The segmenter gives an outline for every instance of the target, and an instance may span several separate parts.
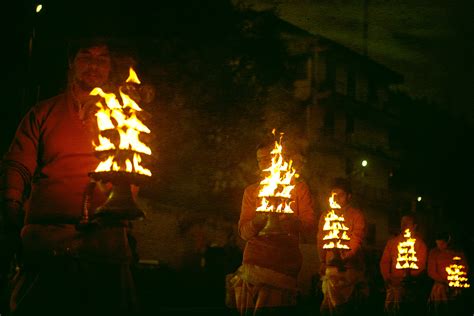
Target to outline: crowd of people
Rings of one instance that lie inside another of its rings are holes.
[[[1,250],[0,276],[4,286],[10,285],[8,309],[12,315],[30,315],[34,313],[53,315],[132,314],[136,312],[134,284],[129,270],[134,258],[126,224],[112,227],[105,226],[89,231],[83,231],[77,226],[83,215],[84,189],[90,186],[89,172],[95,169],[97,162],[92,146],[94,118],[93,110],[95,99],[88,93],[95,87],[103,87],[108,84],[113,66],[112,54],[109,45],[103,40],[82,41],[71,53],[69,84],[65,92],[33,107],[22,120],[12,143],[1,164]],[[365,309],[371,290],[367,277],[363,248],[367,227],[364,212],[352,203],[352,192],[350,181],[337,178],[329,189],[344,216],[349,243],[347,251],[337,251],[323,247],[325,218],[330,210],[324,210],[317,223],[309,185],[301,178],[295,181],[292,193],[292,215],[282,214],[277,217],[283,233],[262,233],[270,219],[269,215],[256,211],[260,200],[258,195],[260,182],[249,185],[244,191],[238,229],[240,237],[246,241],[241,266],[228,277],[227,296],[229,309],[243,315],[288,315],[298,312],[298,279],[303,259],[299,246],[301,236],[317,231],[321,289],[323,296],[319,312],[323,315],[346,315]],[[448,286],[446,267],[454,256],[459,256],[463,265],[468,266],[464,254],[451,248],[449,235],[441,234],[436,237],[436,247],[429,252],[423,238],[417,234],[416,218],[412,214],[402,217],[400,233],[388,241],[380,261],[380,271],[386,287],[385,312],[391,315],[423,314],[425,310],[438,315],[457,309],[458,315],[464,309],[458,303],[462,297],[462,291]],[[418,267],[410,271],[397,268],[398,245],[404,238],[406,228],[412,231]],[[256,151],[258,167],[262,172],[271,164],[273,142],[260,145]],[[103,203],[110,191],[98,183],[90,203],[91,209]],[[426,274],[433,280],[432,292],[424,298],[420,284]]]
[[[329,207],[320,215],[317,227],[317,248],[320,260],[319,287],[322,294],[319,310],[319,315],[351,315],[355,313],[376,312],[387,315],[466,315],[472,313],[466,300],[468,289],[462,289],[451,286],[446,268],[451,264],[462,265],[467,277],[468,265],[464,252],[451,248],[449,234],[441,233],[436,236],[436,246],[428,253],[428,248],[422,236],[417,231],[418,226],[416,213],[408,212],[400,218],[400,233],[388,240],[384,248],[376,270],[382,277],[384,284],[385,302],[379,310],[367,306],[374,303],[371,298],[378,289],[371,288],[363,245],[367,230],[366,218],[362,210],[355,206],[352,200],[352,190],[350,180],[336,177],[330,188],[330,193],[339,208],[338,212],[344,216],[344,223],[348,238],[347,250],[325,248],[327,232],[325,228],[328,213],[332,211]],[[302,311],[298,308],[297,277],[302,265],[301,254],[298,248],[298,236],[310,230],[315,222],[313,206],[309,189],[304,180],[298,179],[292,196],[296,202],[292,208],[294,212],[289,219],[284,213],[280,216],[286,234],[267,234],[262,232],[270,217],[256,211],[260,200],[258,196],[259,183],[255,183],[247,187],[244,193],[240,218],[238,225],[240,237],[246,241],[242,264],[235,273],[231,274],[230,284],[231,294],[234,298],[230,305],[239,311],[240,315],[285,315]],[[257,148],[257,160],[260,172],[269,167],[272,144],[263,144]],[[400,267],[401,248],[411,245],[411,249],[405,249],[408,254],[413,253],[415,266]],[[430,283],[428,277],[432,280],[433,285],[430,294],[426,290],[426,285]],[[456,256],[461,259],[454,262]]]

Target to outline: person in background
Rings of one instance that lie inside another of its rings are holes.
[[[292,192],[292,198],[294,202],[291,207],[294,213],[289,215],[282,214],[279,218],[284,234],[266,235],[259,234],[267,223],[267,215],[255,212],[260,203],[258,195],[260,187],[260,181],[248,186],[244,191],[238,230],[240,237],[246,241],[242,264],[229,280],[233,295],[230,299],[235,305],[240,315],[287,315],[291,312],[295,312],[297,301],[297,277],[302,265],[302,256],[299,249],[299,233],[312,231],[314,224],[314,215],[309,187],[304,181],[295,182],[295,187]],[[256,154],[259,170],[262,171],[270,166],[272,157],[271,152],[275,142],[267,142],[258,146]]]
[[[448,274],[446,270],[447,267],[454,263],[453,257],[458,257],[461,259],[455,263],[464,266],[467,273],[469,270],[465,255],[462,251],[454,250],[451,244],[451,236],[445,232],[440,232],[435,236],[436,247],[430,250],[428,258],[428,276],[434,281],[428,301],[429,307],[429,314],[435,316],[460,314],[461,309],[458,303],[460,295],[464,289],[454,288],[449,288]]]
[[[385,307],[385,312],[389,315],[420,315],[425,309],[422,290],[420,283],[426,269],[427,247],[421,236],[416,233],[417,226],[414,214],[408,214],[401,217],[401,233],[389,239],[384,249],[380,262],[380,270],[385,283],[386,290]],[[414,247],[416,253],[418,269],[410,269],[410,271],[403,269],[396,269],[398,254],[398,244],[406,240],[404,236],[406,229],[410,230],[412,238],[416,239]]]
[[[362,309],[363,304],[365,299],[368,295],[368,287],[365,277],[365,264],[362,249],[363,242],[366,234],[366,222],[365,217],[361,210],[352,204],[352,189],[348,180],[341,178],[335,178],[331,186],[331,194],[334,194],[334,198],[341,208],[339,211],[345,218],[344,224],[349,228],[348,233],[350,240],[348,243],[350,250],[341,252],[340,257],[336,259],[335,250],[329,249],[323,249],[324,241],[324,237],[327,232],[323,231],[326,216],[330,210],[329,209],[322,213],[319,221],[317,237],[317,245],[320,261],[320,272],[322,283],[323,300],[321,304],[320,309],[322,315],[344,315],[357,309]]]

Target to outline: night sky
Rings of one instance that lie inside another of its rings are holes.
[[[474,116],[472,104],[474,41],[474,23],[470,12],[471,5],[466,1],[393,0],[366,0],[367,6],[368,38],[367,49],[369,57],[402,74],[405,80],[402,89],[414,96],[425,97],[441,104],[442,107],[451,109],[453,113],[467,115],[473,120]],[[363,35],[364,0],[355,1],[341,0],[283,1],[247,0],[248,4],[253,4],[256,9],[276,9],[281,17],[315,34],[319,34],[336,41],[362,54],[364,46]]]
[[[410,171],[420,171],[413,175],[430,187],[432,192],[443,193],[449,191],[448,198],[455,196],[457,186],[466,195],[472,176],[472,157],[468,154],[473,138],[464,131],[472,131],[474,113],[472,105],[473,49],[474,24],[466,1],[390,0],[368,0],[368,56],[403,75],[405,83],[398,88],[416,97],[425,98],[430,105],[418,112],[411,123],[414,131],[411,150],[416,151]],[[158,19],[156,10],[174,1],[158,1],[155,5],[142,1],[58,1],[46,0],[42,2],[43,8],[39,14],[35,14],[36,1],[28,0],[10,2],[5,10],[9,16],[3,28],[5,33],[3,52],[7,54],[3,89],[7,92],[1,110],[2,123],[1,150],[6,150],[21,117],[37,98],[53,96],[65,86],[67,65],[66,48],[68,37],[106,34],[127,37],[132,40],[163,32],[172,33],[163,22]],[[342,44],[359,53],[363,51],[363,1],[333,0],[311,1],[249,1],[244,2],[255,5],[255,9],[274,9],[284,19],[315,34],[319,34]],[[181,32],[186,30],[188,19],[176,9],[175,25],[181,25]],[[35,35],[32,56],[28,57],[28,41],[34,29]],[[444,109],[453,117],[444,117],[444,112],[431,114],[430,107]],[[425,121],[423,127],[416,129],[417,120]],[[213,6],[212,1],[202,1],[203,5]],[[40,91],[33,89],[39,82],[42,86]],[[451,129],[463,125],[469,128]]]

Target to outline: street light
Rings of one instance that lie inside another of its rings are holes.
[[[366,167],[368,164],[367,160],[362,160],[361,165],[363,166],[361,167]]]
[[[42,9],[43,5],[42,7],[42,4],[38,4],[36,7],[36,11],[35,9],[36,13],[39,13]]]
[[[422,198],[421,196],[418,196],[417,199],[418,202],[421,202]]]

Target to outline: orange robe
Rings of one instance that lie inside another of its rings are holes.
[[[406,240],[402,233],[396,236],[388,240],[382,255],[380,263],[380,270],[384,280],[387,285],[385,303],[385,310],[388,312],[399,312],[403,308],[402,304],[416,300],[417,295],[413,293],[418,289],[412,286],[405,286],[403,281],[407,275],[407,271],[400,269],[396,269],[398,253],[397,245],[401,242]],[[419,236],[415,234],[416,241],[414,246],[418,260],[417,264],[419,269],[409,271],[409,275],[416,278],[422,274],[426,269],[427,251],[427,247],[425,243]]]
[[[361,248],[366,232],[366,223],[365,218],[361,210],[350,205],[349,204],[337,211],[339,215],[344,215],[344,224],[350,229],[346,232],[350,239],[347,243],[351,250],[342,250],[341,254],[345,271],[339,271],[339,267],[331,266],[331,260],[334,253],[333,250],[323,249],[324,241],[323,239],[327,232],[323,230],[326,216],[330,210],[323,212],[319,220],[317,239],[317,244],[320,260],[320,269],[324,274],[322,277],[322,290],[324,297],[321,306],[321,311],[335,313],[340,309],[347,305],[353,297],[360,297],[361,299],[368,296],[368,288],[364,277],[365,264],[363,255]],[[354,294],[357,289],[358,293]]]
[[[448,275],[446,269],[449,265],[453,264],[453,257],[458,256],[462,258],[457,264],[465,265],[465,271],[468,272],[468,266],[463,253],[449,249],[442,251],[438,248],[433,248],[430,252],[428,258],[428,276],[435,281],[431,291],[429,300],[431,304],[436,304],[439,302],[446,302],[453,299],[457,291],[450,290],[447,279]]]
[[[310,231],[314,228],[314,213],[312,207],[311,196],[309,188],[305,182],[297,182],[292,194],[294,202],[292,206],[293,216],[300,218],[301,224],[299,228],[282,226],[288,234],[284,235],[264,236],[258,236],[259,230],[251,223],[256,214],[256,209],[260,203],[258,196],[259,182],[246,187],[243,197],[241,212],[238,228],[241,238],[247,241],[244,251],[242,265],[231,280],[232,286],[235,292],[236,304],[242,314],[251,313],[260,308],[271,307],[291,306],[296,304],[296,280],[302,264],[302,256],[299,249],[299,233]]]
[[[398,254],[398,250],[397,245],[401,242],[406,240],[402,233],[390,239],[385,246],[380,263],[380,270],[383,277],[384,281],[398,286],[406,275],[404,269],[396,269],[396,266]],[[424,241],[416,233],[414,237],[416,240],[414,247],[418,261],[417,264],[420,269],[414,270],[410,270],[410,275],[415,277],[418,276],[425,271],[427,258],[427,247]]]
[[[362,270],[364,269],[364,259],[361,250],[362,243],[366,234],[366,223],[365,218],[360,209],[348,205],[337,211],[339,215],[344,215],[344,223],[349,229],[347,233],[350,239],[348,243],[350,250],[343,250],[343,256],[346,258],[344,266],[347,268],[356,268]],[[331,211],[329,209],[321,214],[318,227],[317,244],[321,265],[325,267],[330,259],[330,250],[323,249],[324,241],[323,239],[327,232],[323,230],[326,215]]]

